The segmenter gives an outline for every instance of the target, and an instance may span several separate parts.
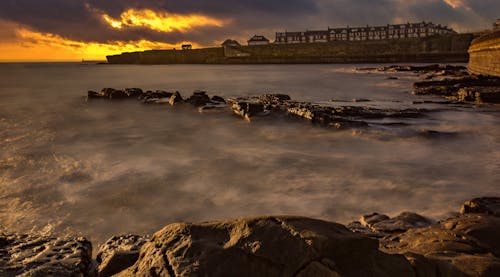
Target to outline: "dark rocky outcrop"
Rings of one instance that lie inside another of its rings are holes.
[[[500,103],[500,77],[482,76],[474,76],[470,75],[464,77],[440,80],[421,81],[414,83],[414,94],[419,95],[437,95],[446,97],[451,100],[456,101],[480,103]]]
[[[138,96],[138,100],[140,100],[144,103],[167,103],[171,99],[170,98],[174,93],[161,90],[158,90],[154,91],[147,91],[143,93]]]
[[[192,96],[190,96],[187,100],[186,98],[186,102],[191,104],[197,107],[203,106],[210,102],[210,98],[206,93],[205,91],[195,91]]]
[[[96,276],[96,265],[92,260],[92,246],[90,242],[83,238],[58,238],[32,234],[18,234],[0,233],[0,276],[86,276]]]
[[[500,198],[494,197],[483,197],[481,198],[475,198],[464,203],[461,208],[461,213],[464,214],[476,213],[485,214],[492,214],[490,215],[500,216]]]

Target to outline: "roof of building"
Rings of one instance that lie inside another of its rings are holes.
[[[241,45],[238,41],[231,39],[227,39],[221,44],[222,46],[229,45]]]
[[[249,40],[248,41],[248,42],[261,41],[265,41],[270,42],[268,41],[270,40],[265,37],[261,35],[255,35]]]

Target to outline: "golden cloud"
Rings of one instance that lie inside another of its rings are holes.
[[[102,14],[103,20],[108,23],[109,26],[116,29],[121,29],[127,27],[143,27],[162,32],[171,32],[176,31],[185,32],[197,27],[202,27],[206,26],[215,27],[221,27],[225,25],[226,21],[198,14],[191,14],[185,15],[162,12],[158,12],[148,9],[137,10],[135,9],[129,9],[121,14],[120,18],[116,19],[106,14]]]
[[[450,6],[455,9],[456,8],[464,8],[468,9],[468,6],[466,4],[463,0],[443,0],[444,2]]]
[[[188,42],[183,42],[178,44],[174,44],[144,40],[132,41],[112,41],[105,43],[76,41],[76,40],[67,39],[55,34],[38,32],[25,28],[20,28],[16,30],[17,38],[15,42],[10,42],[0,43],[0,60],[6,60],[10,61],[19,60],[78,60],[82,59],[93,60],[104,60],[106,55],[114,54],[124,52],[142,51],[154,49],[170,49],[178,47],[182,44],[188,43],[192,44],[196,48],[201,46]]]

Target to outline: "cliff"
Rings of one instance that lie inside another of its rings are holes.
[[[473,38],[473,34],[457,34],[453,35],[395,40],[353,41],[338,41],[326,43],[318,43],[244,46],[219,48],[211,48],[188,50],[154,50],[141,52],[127,53],[107,57],[109,64],[261,64],[274,63],[278,64],[285,63],[346,63],[433,62],[467,62],[468,58],[467,50]]]
[[[476,74],[490,75],[500,77],[500,30],[495,30],[495,31],[480,37],[472,41],[471,46],[468,52],[470,53],[469,70],[470,72]]]

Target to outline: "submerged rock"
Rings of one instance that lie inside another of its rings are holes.
[[[298,217],[259,217],[220,222],[197,224],[178,223],[169,225],[154,235],[151,240],[142,247],[139,259],[135,265],[120,274],[120,276],[134,276],[138,275],[151,276],[347,276],[415,276],[408,261],[401,255],[386,254],[378,250],[378,241],[353,233],[340,224],[313,219]]]
[[[92,260],[92,246],[90,242],[83,238],[58,238],[43,236],[32,234],[18,234],[0,233],[0,276],[96,276],[96,265]]]

